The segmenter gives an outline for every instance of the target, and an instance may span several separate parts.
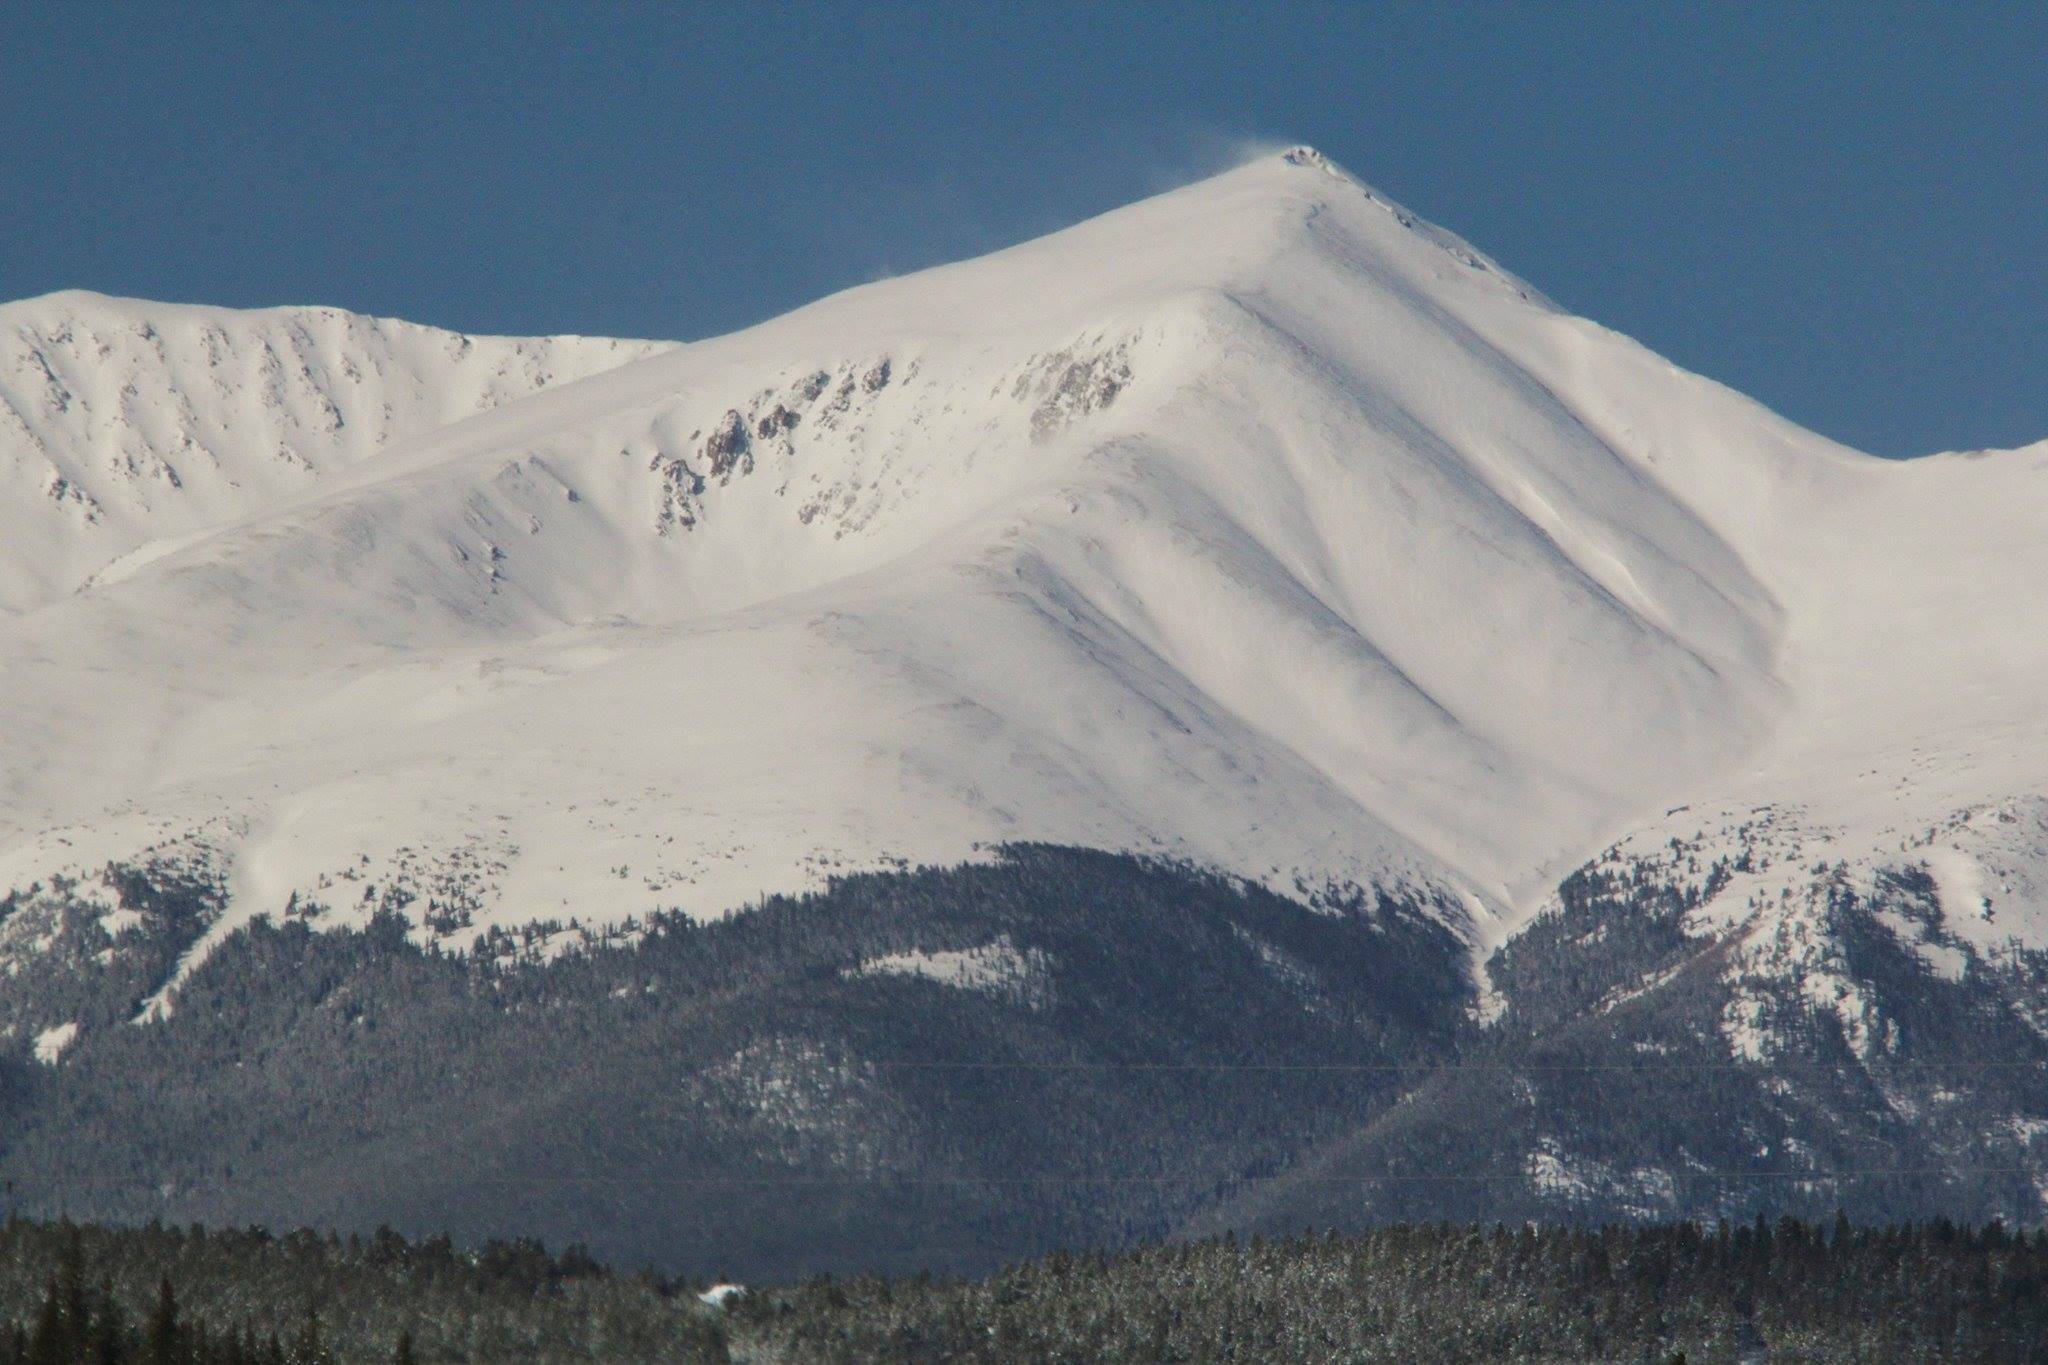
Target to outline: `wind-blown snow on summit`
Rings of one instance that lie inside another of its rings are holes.
[[[1686,804],[1798,798],[1871,835],[2039,782],[2048,651],[2028,625],[2048,603],[2042,452],[1889,465],[1839,448],[1552,305],[1490,262],[1303,150],[1273,157],[990,257],[855,289],[742,333],[670,349],[610,342],[481,343],[333,314],[201,314],[82,300],[63,340],[36,318],[0,329],[12,423],[0,429],[14,614],[0,622],[0,887],[137,858],[183,859],[225,882],[224,931],[292,903],[346,922],[381,904],[455,906],[440,932],[555,919],[607,922],[667,906],[707,914],[850,867],[968,858],[995,841],[1031,840],[1170,854],[1280,887],[1407,886],[1488,942],[1593,850]]]

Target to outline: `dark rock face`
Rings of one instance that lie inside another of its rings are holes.
[[[706,440],[703,452],[712,477],[724,478],[737,468],[746,473],[752,466],[749,436],[745,422],[738,410],[728,410]]]
[[[761,439],[771,439],[784,434],[796,427],[800,420],[799,414],[783,404],[776,404],[760,417],[755,429]]]
[[[863,362],[847,361],[830,370],[816,370],[795,380],[777,397],[774,389],[761,390],[742,405],[729,408],[711,426],[708,434],[692,430],[688,440],[703,442],[690,454],[657,449],[647,467],[655,475],[656,531],[663,535],[695,528],[707,513],[707,493],[712,485],[728,486],[732,476],[753,474],[761,447],[772,456],[793,454],[795,430],[808,420],[820,434],[838,430],[849,418],[858,397],[876,393],[892,382],[892,362],[885,357],[862,369]],[[813,501],[799,513],[805,525],[819,516],[824,504]]]
[[[705,488],[705,479],[680,458],[657,453],[651,460],[648,467],[658,478],[660,508],[657,517],[657,530],[664,535],[675,529],[689,530],[697,524],[700,498]]]
[[[1119,350],[1092,357],[1071,359],[1057,369],[1031,416],[1033,435],[1042,439],[1088,415],[1109,407],[1133,378],[1127,357]]]

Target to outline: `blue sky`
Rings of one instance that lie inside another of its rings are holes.
[[[237,305],[325,303],[479,331],[704,336],[769,316],[835,288],[1008,244],[1223,166],[1246,144],[1303,140],[1493,255],[1559,300],[1832,436],[1885,455],[2019,443],[2048,437],[2048,6],[1198,6],[470,6],[39,6],[0,16],[0,299],[67,287]]]

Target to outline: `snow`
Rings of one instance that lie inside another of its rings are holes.
[[[105,913],[98,917],[98,927],[110,937],[115,937],[140,927],[144,920],[139,912],[126,909],[117,909]]]
[[[0,503],[9,513],[0,547],[0,612],[32,609],[92,581],[117,581],[234,518],[253,513],[339,469],[366,460],[392,441],[664,349],[664,344],[603,339],[473,337],[320,307],[247,311],[145,302],[72,291],[0,305]]]
[[[1677,1201],[1677,1185],[1669,1171],[1644,1166],[1621,1172],[1605,1162],[1565,1152],[1554,1139],[1545,1138],[1524,1158],[1523,1175],[1540,1194],[1569,1203],[1587,1202],[1597,1197],[1626,1200],[1631,1213],[1639,1217],[1667,1216]]]
[[[1986,920],[1990,914],[1989,900],[1983,888],[1983,870],[1963,852],[1952,848],[1928,849],[1922,860],[1936,885],[1941,906],[1945,914],[1956,920]]]
[[[75,1040],[79,1031],[78,1023],[71,1021],[42,1030],[35,1037],[32,1044],[32,1054],[36,1062],[46,1066],[56,1066],[63,1054]]]
[[[1018,950],[1006,935],[973,948],[930,951],[906,951],[863,960],[854,970],[853,975],[892,975],[922,977],[951,987],[1021,1000],[1034,1005],[1041,1003],[1051,963],[1046,954],[1036,949]]]
[[[1526,920],[1563,872],[1628,833],[1656,843],[1771,804],[1796,813],[1800,858],[1896,851],[1963,811],[2018,808],[2048,770],[2046,447],[1891,464],[1849,452],[1554,305],[1465,245],[1298,148],[993,256],[854,289],[742,333],[687,345],[474,339],[313,309],[239,315],[66,294],[0,308],[0,718],[0,889],[203,835],[230,900],[201,949],[296,897],[325,926],[461,889],[470,923],[449,936],[552,919],[605,926],[664,908],[711,916],[851,869],[982,858],[1001,840],[1036,839],[1183,856],[1283,890],[1373,882],[1417,890],[1482,949]],[[1961,828],[1925,854],[1952,934],[2048,936],[2048,839],[2032,807],[2015,825]],[[1759,873],[1704,913],[1740,919],[1750,899],[1784,890]],[[1967,867],[1995,865],[1991,928],[1971,908]]]

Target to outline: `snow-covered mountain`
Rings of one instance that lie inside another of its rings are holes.
[[[959,860],[1010,839],[1173,854],[1280,888],[1408,887],[1483,947],[1539,908],[1562,875],[1621,836],[1656,842],[1741,824],[1757,806],[1797,812],[1802,860],[1851,856],[1952,826],[1931,855],[1966,922],[1981,888],[2048,878],[2037,792],[2048,773],[2048,449],[1887,463],[1836,446],[1553,305],[1476,252],[1299,148],[990,257],[854,289],[745,332],[693,344],[469,338],[315,309],[242,314],[61,294],[0,309],[0,718],[0,888],[155,858],[202,870],[226,888],[220,932],[290,904],[343,924],[382,904],[447,906],[440,933],[575,917],[591,925],[670,906],[706,915],[849,868]],[[2048,912],[2001,908],[1996,930],[2048,945]],[[1971,812],[2010,813],[1990,851]]]
[[[2048,1198],[2048,445],[1887,463],[1841,448],[1554,305],[1465,245],[1299,148],[990,257],[858,288],[739,334],[692,344],[471,338],[325,311],[234,313],[64,294],[0,307],[0,1170],[32,1209],[538,1233],[711,1269],[953,1263],[1186,1227],[1295,1227],[1382,1217],[1935,1212],[2040,1220]]]

